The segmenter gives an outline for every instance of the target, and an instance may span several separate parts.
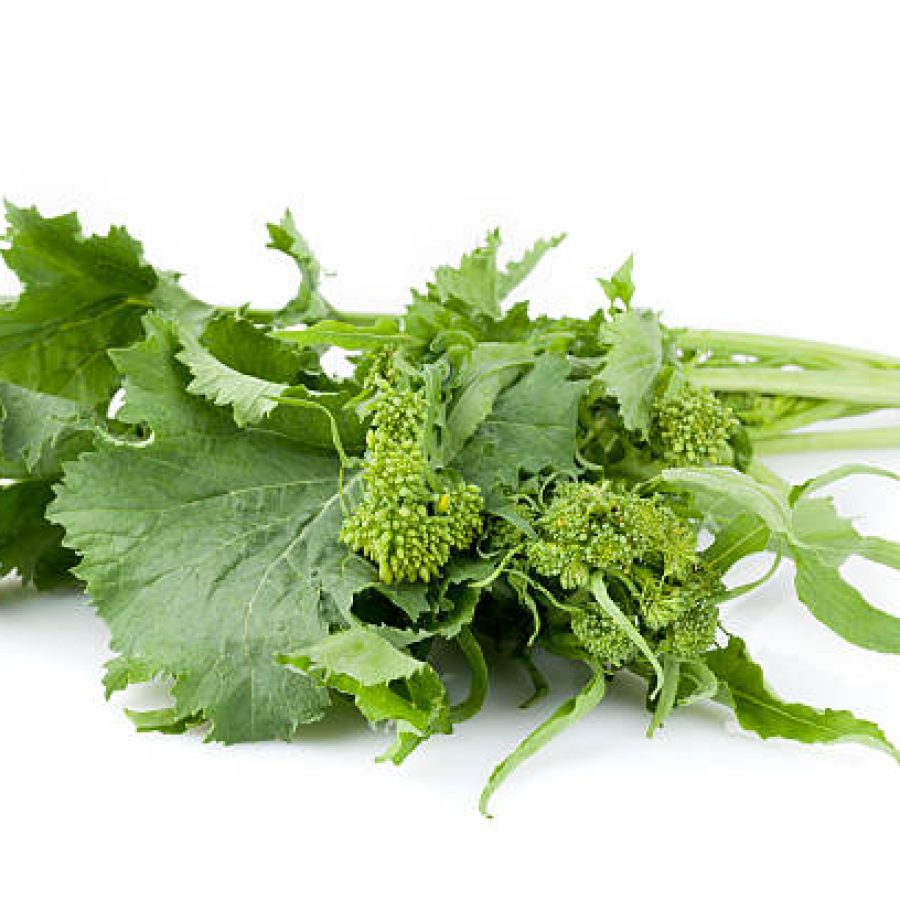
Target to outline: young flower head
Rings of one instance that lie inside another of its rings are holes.
[[[435,490],[424,448],[426,404],[424,393],[402,383],[393,370],[378,365],[370,374],[366,384],[375,394],[371,404],[372,420],[366,439],[367,447],[364,472],[365,492],[360,502],[344,522],[340,534],[341,540],[355,551],[363,553],[378,565],[380,578],[386,583],[401,581],[429,581],[447,562],[452,551],[466,549],[481,531],[483,502],[478,487],[466,484]]]
[[[538,574],[558,578],[563,588],[572,589],[585,585],[591,573],[596,570],[629,572],[637,564],[652,565],[676,577],[695,563],[696,534],[693,528],[656,497],[639,497],[631,492],[616,492],[607,485],[584,482],[562,483],[535,524],[539,539],[527,545],[526,553],[529,564]]]
[[[652,433],[655,442],[659,445],[664,461],[673,465],[699,465],[722,463],[727,457],[729,441],[740,424],[732,410],[721,402],[712,391],[685,383],[672,394],[659,399],[653,406]]]

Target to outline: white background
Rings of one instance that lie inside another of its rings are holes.
[[[527,291],[541,310],[586,313],[600,298],[596,282],[634,249],[640,301],[666,310],[667,323],[770,330],[898,352],[900,171],[898,22],[890,2],[616,3],[82,3],[0,3],[0,194],[51,213],[77,208],[91,229],[125,222],[156,265],[186,272],[186,285],[214,303],[279,305],[294,287],[292,268],[265,248],[264,224],[289,205],[325,265],[336,271],[328,296],[348,308],[397,308],[437,263],[453,260],[497,223],[515,250],[539,235],[570,232]],[[11,898],[191,896],[542,896],[573,891],[590,896],[828,896],[871,889],[895,895],[900,769],[887,757],[860,747],[810,748],[731,735],[726,715],[713,709],[679,713],[653,741],[646,741],[640,695],[627,685],[517,775],[496,798],[494,822],[479,819],[474,804],[487,771],[577,680],[562,671],[552,700],[527,714],[515,708],[525,684],[504,672],[483,714],[449,738],[434,739],[397,771],[370,762],[388,739],[350,721],[316,728],[295,744],[222,748],[191,737],[140,736],[98,688],[107,632],[79,598],[34,598],[6,585],[0,592],[0,895]],[[900,662],[849,647],[815,624],[793,599],[788,573],[728,614],[785,697],[857,710],[900,740]],[[859,480],[839,492],[840,505],[867,528],[900,540],[899,487]],[[862,565],[848,573],[880,604],[897,612],[899,578]],[[774,462],[779,471],[800,478],[842,458]],[[900,469],[900,453],[869,453],[859,457]]]

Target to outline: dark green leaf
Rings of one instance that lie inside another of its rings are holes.
[[[61,474],[61,461],[73,458],[93,445],[95,420],[94,414],[78,404],[60,397],[33,392],[12,384],[0,384],[0,449],[4,463],[1,470],[6,477],[18,477],[25,474],[42,478],[52,478]]]
[[[73,581],[71,570],[78,560],[76,554],[62,545],[63,529],[45,519],[45,511],[53,496],[52,484],[44,481],[31,481],[0,486],[0,576],[16,570],[24,584],[34,583],[40,590],[50,588]]]
[[[520,473],[536,474],[548,468],[556,473],[573,475],[577,470],[575,458],[578,405],[586,383],[569,381],[570,366],[563,358],[545,355],[515,384],[500,395],[473,437],[464,448],[456,464],[470,482],[478,484],[486,494],[499,485],[516,487]]]
[[[142,261],[141,246],[121,228],[111,228],[105,237],[84,238],[75,214],[45,219],[34,209],[23,209],[7,204],[9,248],[2,252],[9,267],[18,275],[25,289],[16,304],[0,309],[0,377],[35,391],[67,397],[90,407],[107,402],[118,385],[118,376],[106,353],[107,348],[124,346],[141,337],[141,316],[150,304],[145,298],[157,287],[157,274]]]

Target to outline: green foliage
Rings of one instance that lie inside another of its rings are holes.
[[[62,545],[63,529],[47,521],[45,511],[53,496],[51,485],[45,481],[27,481],[19,483],[0,486],[0,576],[15,571],[24,584],[32,583],[41,590],[72,582],[70,571],[77,561],[75,553]]]
[[[629,308],[635,291],[633,280],[633,266],[634,262],[633,255],[630,255],[614,274],[608,280],[599,277],[598,281],[611,304],[615,304],[618,300],[627,308]]]
[[[23,292],[15,303],[0,310],[0,378],[34,391],[61,396],[92,406],[108,401],[119,381],[105,350],[129,344],[141,335],[141,315],[150,306],[146,298],[155,288],[158,280],[154,271],[143,262],[141,246],[121,228],[111,228],[107,236],[84,238],[75,214],[44,219],[34,208],[26,209],[6,204],[9,226],[3,258],[23,283]]]
[[[295,655],[280,655],[277,660],[307,674],[323,686],[352,696],[358,708],[370,722],[377,723],[390,720],[398,726],[397,740],[382,758],[399,763],[424,739],[434,733],[451,731],[450,710],[444,685],[437,673],[431,666],[397,649],[386,639],[370,629],[353,628],[332,634]]]
[[[313,323],[331,316],[334,310],[321,293],[320,286],[322,275],[321,266],[306,241],[297,230],[292,213],[287,209],[279,223],[271,223],[267,226],[270,238],[269,247],[287,255],[294,260],[299,272],[300,282],[296,295],[278,315],[276,320],[279,325],[285,326],[303,323]]]
[[[829,743],[852,741],[874,745],[900,759],[900,751],[889,742],[879,727],[873,723],[858,718],[846,711],[828,709],[821,710],[797,703],[787,703],[779,698],[765,685],[762,670],[747,654],[746,645],[740,638],[732,637],[726,647],[706,654],[705,662],[719,680],[721,692],[718,699],[733,708],[742,727],[764,738],[780,737],[807,743]]]
[[[571,367],[563,358],[544,355],[529,371],[500,395],[455,462],[469,481],[479,485],[487,496],[500,488],[515,489],[522,477],[543,472],[573,476],[577,473],[575,453],[578,403],[585,390],[585,383],[569,380]]]
[[[186,392],[189,376],[175,357],[178,347],[173,330],[161,320],[150,320],[147,341],[116,356],[126,378],[128,401],[122,414],[130,422],[144,422],[154,429],[154,442],[139,446],[106,446],[67,465],[66,478],[51,509],[51,519],[66,530],[66,543],[85,557],[78,568],[94,604],[112,630],[111,648],[150,671],[173,677],[172,697],[179,717],[201,717],[212,724],[211,737],[227,742],[291,737],[299,725],[319,718],[328,704],[327,692],[307,677],[290,673],[275,663],[274,656],[296,642],[317,641],[347,616],[328,581],[329,566],[344,558],[337,536],[340,525],[339,467],[334,457],[276,433],[239,429],[229,414]]]
[[[859,647],[900,654],[900,618],[872,605],[843,577],[842,566],[853,556],[900,570],[900,544],[859,533],[822,492],[848,475],[893,475],[862,464],[847,464],[792,488],[753,459],[777,439],[793,450],[837,445],[835,436],[792,429],[897,403],[900,360],[863,351],[765,336],[666,329],[656,313],[635,308],[632,258],[601,285],[609,302],[588,318],[530,316],[526,302],[506,305],[509,296],[560,238],[538,241],[521,258],[503,265],[498,231],[454,266],[442,266],[401,315],[341,312],[322,296],[323,270],[289,214],[269,227],[270,245],[296,262],[300,281],[296,296],[279,312],[215,309],[188,294],[175,275],[148,267],[139,244],[121,228],[86,238],[74,214],[52,218],[10,205],[4,259],[23,284],[23,292],[0,307],[0,572],[46,588],[79,577],[110,631],[113,653],[104,679],[108,694],[157,679],[170,688],[171,706],[128,714],[138,730],[179,734],[203,724],[214,741],[286,739],[327,713],[336,694],[350,698],[365,720],[392,727],[395,739],[382,758],[400,762],[424,740],[476,715],[485,700],[491,668],[507,657],[525,668],[538,699],[547,689],[540,654],[555,655],[591,670],[585,686],[532,732],[492,773],[480,808],[515,768],[594,707],[621,671],[646,681],[650,735],[681,707],[716,700],[733,708],[740,724],[759,735],[823,743],[856,739],[898,754],[878,726],[845,713],[783,702],[770,690],[738,637],[717,648],[720,606],[764,582],[786,557],[794,563],[796,596],[819,621]],[[774,559],[765,577],[727,589],[722,582],[738,562],[763,551]],[[452,703],[447,690],[449,644],[472,671],[468,694]],[[346,376],[327,374],[323,353],[341,350]]]
[[[424,296],[455,312],[473,316],[481,316],[495,320],[501,317],[500,304],[530,273],[548,251],[559,245],[565,236],[561,235],[549,240],[539,240],[519,260],[511,262],[505,270],[499,267],[497,257],[501,241],[499,230],[495,229],[488,233],[483,244],[470,253],[463,256],[457,267],[441,266],[435,272],[434,282],[428,286]]]
[[[615,398],[619,406],[625,430],[647,437],[651,426],[653,406],[658,379],[664,364],[664,348],[663,333],[656,314],[646,311],[629,309],[613,318],[602,330],[601,334],[608,348],[597,376],[608,394]]]

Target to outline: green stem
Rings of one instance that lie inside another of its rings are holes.
[[[884,427],[880,428],[851,429],[834,431],[809,432],[798,434],[789,434],[776,437],[764,438],[754,442],[755,452],[762,454],[785,454],[853,450],[890,449],[900,448],[900,427]]]
[[[872,366],[882,368],[900,368],[900,358],[885,354],[826,343],[775,336],[727,331],[681,329],[672,331],[677,345],[680,349],[728,355],[745,355],[760,358],[774,358],[799,365],[826,368],[838,366]]]
[[[882,407],[900,407],[900,372],[867,370],[818,371],[749,367],[743,368],[739,366],[732,368],[693,367],[688,376],[692,383],[715,391],[734,392],[748,392],[841,401],[852,404]]]
[[[520,704],[520,708],[525,709],[540,701],[548,693],[549,687],[547,680],[533,659],[530,648],[526,648],[524,652],[517,658],[525,669],[532,683],[532,694]]]
[[[553,714],[526,737],[513,752],[494,769],[482,793],[479,804],[479,809],[484,816],[491,817],[488,811],[490,800],[494,793],[516,768],[546,745],[559,733],[582,718],[600,702],[605,694],[606,680],[603,671],[595,671],[589,681],[579,693],[562,704]]]
[[[393,313],[369,312],[346,312],[334,310],[330,318],[337,321],[363,326],[367,326],[372,325],[379,321],[388,320],[400,321],[403,316]]]
[[[825,421],[829,421],[863,415],[875,411],[876,407],[855,405],[837,401],[822,401],[809,408],[799,412],[783,416],[768,424],[748,427],[748,432],[754,441],[777,436],[790,432],[802,427]]]
[[[330,321],[337,321],[362,326],[371,325],[380,320],[389,319],[399,320],[400,316],[393,314],[388,314],[373,312],[347,312],[332,310],[327,317]],[[282,310],[259,309],[244,307],[231,307],[221,306],[214,308],[227,313],[239,313],[245,319],[258,324],[271,324]]]
[[[459,704],[452,707],[450,711],[451,722],[458,723],[467,720],[479,712],[483,705],[488,690],[488,670],[480,644],[468,627],[463,627],[460,632],[457,641],[471,669],[471,683],[468,697]]]

